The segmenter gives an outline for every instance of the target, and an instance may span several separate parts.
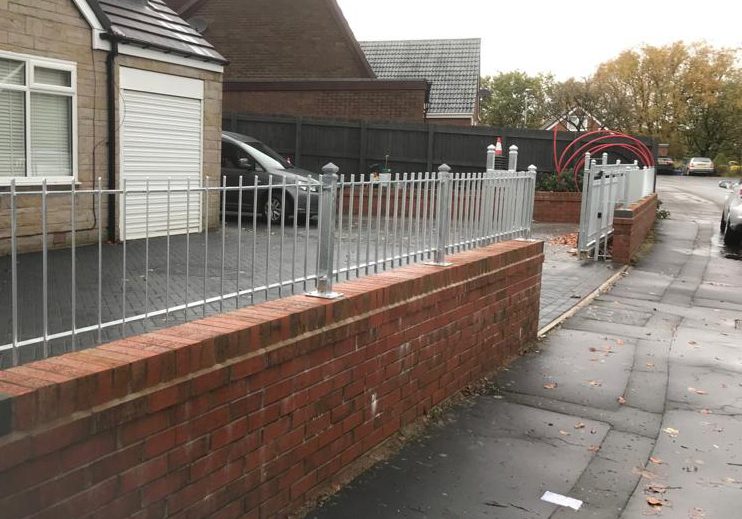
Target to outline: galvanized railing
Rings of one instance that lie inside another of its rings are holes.
[[[436,173],[393,174],[376,179],[350,176],[338,180],[336,166],[326,165],[320,182],[244,183],[196,186],[169,181],[164,184],[148,181],[111,190],[98,185],[90,188],[52,188],[43,183],[40,188],[20,191],[13,181],[8,191],[0,192],[0,208],[7,207],[10,221],[0,227],[0,248],[4,243],[10,254],[0,258],[0,338],[0,368],[99,344],[113,339],[291,294],[337,297],[332,282],[374,273],[417,261],[446,265],[446,255],[503,240],[530,235],[536,171],[516,172],[514,162],[511,170],[479,173],[453,173],[443,164]],[[114,197],[120,214],[119,243],[107,243],[101,225],[109,199]],[[38,228],[29,225],[27,207],[38,209]],[[65,248],[52,248],[53,235],[66,238]],[[38,244],[38,252],[20,252],[31,243]],[[261,216],[261,207],[274,217]],[[25,236],[30,227],[37,236]],[[60,223],[60,213],[69,217]]]
[[[640,168],[637,163],[631,164],[622,164],[619,160],[614,164],[608,164],[608,154],[603,154],[601,161],[592,160],[588,152],[585,158],[586,167],[583,182],[580,223],[578,238],[578,249],[582,257],[592,257],[595,261],[607,258],[608,242],[613,233],[614,212],[617,207],[625,207],[650,194],[654,191],[655,168]]]

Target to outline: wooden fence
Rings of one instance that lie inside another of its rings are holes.
[[[462,127],[420,124],[383,123],[360,121],[342,121],[298,118],[294,117],[228,113],[223,116],[223,129],[255,137],[291,159],[296,166],[319,172],[326,162],[333,162],[339,166],[342,174],[368,173],[374,164],[378,168],[386,166],[393,172],[434,171],[439,164],[446,163],[456,172],[477,172],[485,170],[486,148],[500,137],[503,145],[503,156],[497,167],[506,169],[508,147],[514,144],[519,147],[519,169],[524,169],[531,164],[536,165],[539,171],[553,171],[553,135],[551,131],[485,127]],[[560,131],[557,135],[557,152],[559,153],[580,134]],[[653,139],[641,138],[644,142],[654,150]],[[625,162],[630,158],[612,154],[611,159],[621,159]]]

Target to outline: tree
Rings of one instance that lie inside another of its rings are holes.
[[[545,111],[547,92],[553,82],[552,76],[544,75],[530,76],[520,71],[513,71],[499,74],[495,76],[487,76],[482,78],[481,87],[489,91],[489,95],[482,100],[480,118],[483,124],[500,127],[527,128],[539,128],[547,116]]]

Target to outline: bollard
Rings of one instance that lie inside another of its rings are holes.
[[[319,249],[318,253],[319,261],[316,290],[305,294],[311,297],[317,297],[327,299],[337,299],[343,295],[333,291],[334,247],[334,234],[335,226],[338,167],[332,163],[328,163],[322,168],[320,200],[321,208],[319,226]]]
[[[445,257],[450,225],[451,213],[451,190],[452,178],[451,169],[447,164],[443,164],[438,168],[439,178],[439,183],[437,204],[436,219],[438,232],[436,248],[433,262],[429,262],[426,264],[441,266],[448,266],[452,264],[445,261]]]
[[[508,171],[516,171],[517,167],[518,147],[515,145],[511,145],[509,149],[509,158]]]

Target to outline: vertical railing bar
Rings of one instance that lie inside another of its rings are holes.
[[[188,322],[189,318],[188,316],[189,300],[188,296],[189,292],[190,270],[190,239],[191,221],[190,217],[191,205],[191,180],[189,176],[186,182],[186,242],[185,265],[185,272],[184,303],[184,321]]]
[[[257,249],[257,225],[258,203],[258,178],[256,174],[253,179],[253,188],[252,195],[253,199],[252,210],[252,218],[253,240],[251,253],[252,257],[251,266],[251,273],[250,284],[251,288],[250,297],[250,305],[254,304],[256,264],[257,258],[256,247]]]
[[[309,244],[310,225],[311,205],[311,196],[308,196],[307,201],[307,205],[305,223],[305,242],[304,265],[304,271],[303,290],[306,292],[308,289],[307,283],[308,273],[308,266]],[[319,197],[318,199],[318,210],[319,208]]]
[[[384,218],[384,260],[383,267],[385,271],[388,258],[387,255],[387,244],[389,241],[389,206],[391,205],[392,197],[392,190],[393,182],[391,173],[388,172],[389,178],[386,183],[386,215]]]
[[[376,186],[378,191],[377,192],[376,224],[376,237],[374,251],[374,272],[379,273],[379,253],[381,234],[381,217],[382,211],[381,207],[382,203],[384,187],[380,177]]]
[[[453,247],[451,252],[460,252],[461,248],[460,247],[460,192],[461,174],[452,174],[453,201],[452,219],[454,224],[452,234],[453,240]]]
[[[466,205],[465,210],[465,236],[464,241],[466,250],[471,249],[472,235],[472,216],[473,196],[472,198],[473,190],[473,173],[467,173],[466,187],[465,191],[466,195],[465,201]]]
[[[98,244],[97,257],[98,261],[97,276],[97,342],[102,343],[102,251],[103,235],[102,231],[103,227],[102,220],[102,178],[98,176],[96,186],[96,204],[97,208],[96,215]],[[46,286],[44,288],[44,306],[46,306]],[[43,216],[43,226],[46,227],[45,216]],[[44,317],[45,325],[45,338],[46,336],[46,316]],[[44,184],[44,191],[47,189]],[[43,233],[46,234],[45,228]],[[44,240],[47,238],[44,235]],[[46,307],[44,310],[46,314]],[[44,282],[46,284],[46,278]]]
[[[221,259],[220,282],[219,305],[219,310],[221,314],[223,312],[223,308],[225,289],[225,271],[226,249],[226,201],[227,187],[226,176],[222,176],[221,191],[221,243]]]
[[[361,259],[361,243],[363,228],[363,208],[365,199],[364,196],[365,183],[363,174],[359,174],[360,186],[358,201],[358,231],[356,243],[356,277],[360,277]]]
[[[47,196],[48,192],[47,178],[42,179],[42,206],[41,210],[42,222],[42,279],[43,277],[42,304],[43,338],[43,355],[45,359],[49,356],[48,327],[48,237],[48,224],[47,220],[48,204]],[[99,262],[99,325],[100,323],[100,260]],[[100,213],[98,219],[99,227],[102,227],[100,223]],[[100,331],[99,333],[99,343],[100,341]]]
[[[70,186],[71,202],[71,326],[71,347],[74,352],[76,349],[76,183],[73,181]]]
[[[412,245],[414,237],[413,233],[415,220],[414,216],[415,212],[415,205],[414,201],[416,196],[416,186],[415,181],[417,177],[418,173],[412,172],[410,175],[409,183],[410,193],[408,197],[409,198],[408,223],[408,229],[407,252],[406,263],[409,264],[412,262]]]
[[[429,240],[428,231],[431,226],[430,218],[432,218],[432,209],[429,210],[429,206],[431,202],[430,197],[430,188],[433,176],[432,172],[425,172],[424,179],[423,207],[422,228],[422,233],[421,237],[422,241],[422,254],[421,259],[430,259],[432,250],[432,246]]]
[[[170,215],[171,211],[171,193],[172,185],[171,178],[168,176],[167,183],[167,190],[166,203],[167,207],[166,226],[166,283],[165,306],[165,322],[169,322],[170,304],[170,260],[171,234],[170,236],[171,228],[171,219]]]
[[[406,220],[407,200],[407,195],[408,173],[404,171],[402,179],[401,208],[399,218],[402,237],[399,241],[398,245],[399,257],[398,264],[400,267],[403,263],[404,257],[404,244],[405,238],[404,233]]]
[[[272,223],[273,209],[272,205],[273,187],[273,176],[269,175],[266,204],[267,228],[267,242],[265,260],[265,299],[268,300],[269,296],[269,288],[270,284],[269,275],[271,241]]]
[[[122,247],[122,317],[121,330],[122,336],[125,335],[126,313],[127,267],[126,263],[127,249],[127,178],[122,178],[122,185],[121,199],[122,215],[121,235]]]
[[[282,182],[281,191],[280,239],[279,250],[278,281],[278,287],[279,297],[283,297],[284,278],[283,274],[285,231],[285,223],[288,217],[286,213],[286,198],[287,180],[284,175]],[[295,206],[298,202],[298,199],[295,203]],[[298,182],[294,179],[294,183]]]
[[[338,193],[339,200],[337,209],[338,215],[338,226],[337,247],[337,252],[336,257],[338,261],[338,267],[342,264],[340,260],[342,251],[341,246],[342,242],[343,230],[344,197],[345,191],[345,183],[343,179],[339,180]],[[340,273],[340,268],[338,269],[335,278],[339,283]]]
[[[208,244],[209,222],[209,200],[210,196],[209,189],[209,177],[207,176],[205,180],[204,190],[205,198],[204,206],[205,210],[204,225],[204,274],[202,288],[203,293],[202,314],[205,318],[207,311],[207,292],[208,270]]]
[[[11,205],[10,209],[11,215],[11,300],[12,314],[11,318],[12,322],[12,345],[11,362],[13,366],[17,366],[19,362],[18,341],[19,334],[18,325],[18,283],[17,260],[17,204],[16,179],[11,177]]]
[[[367,227],[366,232],[366,245],[365,268],[365,273],[367,276],[370,272],[370,249],[373,221],[373,195],[375,187],[371,178],[369,176],[368,187]]]
[[[150,180],[148,177],[145,182],[145,272],[144,274],[145,290],[144,304],[145,308],[144,314],[147,319],[149,312],[149,288],[148,284],[149,274],[149,219],[150,187]]]
[[[416,189],[417,193],[416,204],[415,244],[414,253],[414,261],[417,262],[419,253],[421,249],[420,242],[422,207],[422,199],[423,181],[425,177],[423,172],[417,174],[417,184]]]
[[[353,234],[354,206],[355,184],[355,174],[350,174],[350,193],[348,223],[348,250],[346,254],[346,280],[350,280],[351,258],[351,251],[353,239],[352,240]]]
[[[242,251],[242,241],[243,225],[242,218],[243,192],[244,188],[243,181],[243,175],[239,175],[238,182],[238,191],[237,196],[238,200],[237,209],[237,242],[236,287],[236,299],[235,304],[236,308],[240,308],[241,296],[241,283]]]
[[[298,241],[299,211],[299,183],[295,181],[294,206],[294,212],[292,224],[293,237],[291,277],[291,290],[292,294],[296,294],[296,265]],[[311,185],[307,185],[306,197],[308,206],[311,197]],[[306,219],[309,219],[309,213],[307,208]]]

